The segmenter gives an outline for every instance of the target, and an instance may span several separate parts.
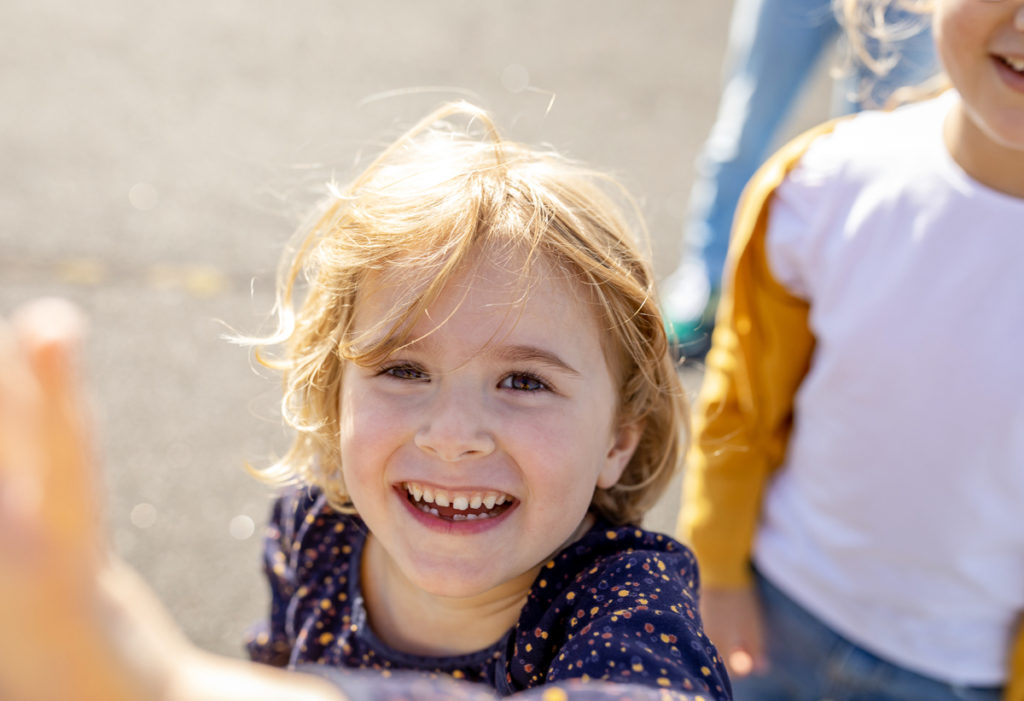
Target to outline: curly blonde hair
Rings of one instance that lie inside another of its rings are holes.
[[[595,491],[591,508],[615,523],[638,522],[662,493],[679,466],[688,438],[687,406],[656,301],[652,270],[641,242],[647,240],[642,225],[628,225],[625,210],[639,218],[634,201],[614,179],[555,154],[502,139],[487,112],[466,103],[452,103],[437,109],[390,146],[344,189],[334,188],[284,257],[278,278],[276,332],[265,338],[243,339],[255,347],[258,362],[283,373],[282,414],[295,433],[291,446],[279,461],[257,474],[275,484],[300,482],[319,487],[336,510],[354,511],[343,480],[339,452],[339,400],[344,362],[373,365],[411,341],[407,331],[476,249],[524,252],[522,278],[528,281],[533,264],[553,265],[592,293],[603,327],[606,359],[620,383],[618,421],[643,423],[642,439],[617,485]],[[352,323],[361,287],[369,274],[401,275],[403,296],[386,317],[356,334]],[[283,345],[284,355],[274,358],[263,351],[273,345]],[[294,301],[301,286],[306,294],[296,312]]]
[[[833,0],[833,7],[836,17],[846,36],[845,70],[851,70],[855,62],[864,65],[874,76],[886,76],[900,60],[899,43],[929,29],[936,0]],[[921,84],[908,86],[895,91],[884,106],[888,107],[925,98],[943,91],[949,87],[948,80],[940,71]],[[892,21],[891,16],[893,10],[899,11],[900,21]]]

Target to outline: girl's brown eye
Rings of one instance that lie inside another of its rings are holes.
[[[499,385],[500,388],[529,392],[541,391],[549,389],[547,385],[544,381],[537,377],[528,373],[513,373],[504,378]]]
[[[402,380],[418,380],[420,381],[428,379],[426,373],[416,367],[408,365],[398,365],[385,368],[379,374],[385,375]]]

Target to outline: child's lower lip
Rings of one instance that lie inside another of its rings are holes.
[[[1024,92],[1024,75],[1013,70],[1007,65],[996,55],[991,58],[995,65],[997,74],[1008,87],[1019,92]]]
[[[508,508],[494,516],[481,519],[457,521],[444,520],[423,511],[410,502],[406,490],[397,486],[394,491],[402,504],[417,521],[426,527],[438,532],[449,534],[467,535],[479,533],[489,530],[501,524],[509,515],[518,508],[518,501]]]

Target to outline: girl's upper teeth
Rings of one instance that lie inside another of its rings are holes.
[[[450,507],[456,510],[463,511],[469,509],[477,509],[483,506],[489,509],[513,499],[510,495],[496,491],[465,492],[455,491],[450,491],[418,484],[413,482],[404,482],[403,486],[415,501],[433,503],[442,507]]]
[[[1024,72],[1024,58],[1013,58],[1004,56],[1003,61],[1008,65],[1015,70]]]

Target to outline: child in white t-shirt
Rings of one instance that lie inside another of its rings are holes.
[[[679,535],[695,547],[706,582],[704,605],[707,630],[731,665],[737,698],[994,698],[1024,694],[1024,646],[1020,623],[1024,602],[1024,368],[1018,359],[1024,338],[1024,1],[938,0],[934,7],[933,35],[953,91],[888,113],[870,112],[813,130],[781,150],[753,180],[737,216],[728,282],[697,414],[696,439],[685,484]],[[874,4],[849,0],[849,18],[863,18]]]

